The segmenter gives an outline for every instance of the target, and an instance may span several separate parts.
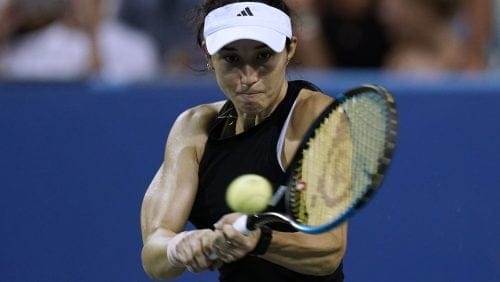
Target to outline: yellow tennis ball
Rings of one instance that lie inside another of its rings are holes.
[[[230,183],[226,192],[226,201],[228,205],[233,211],[248,214],[258,213],[264,211],[267,207],[272,196],[272,184],[265,178],[256,174],[245,174],[236,178]]]

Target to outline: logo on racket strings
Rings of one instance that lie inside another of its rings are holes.
[[[307,187],[307,185],[305,181],[301,180],[297,181],[296,187],[295,189],[299,192],[305,191]]]

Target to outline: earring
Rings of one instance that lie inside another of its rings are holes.
[[[207,62],[206,66],[208,71],[214,70],[213,69],[210,63]]]

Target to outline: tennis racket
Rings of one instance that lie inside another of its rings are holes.
[[[396,143],[398,120],[396,106],[392,95],[384,88],[373,85],[364,85],[348,91],[341,97],[330,104],[314,122],[303,139],[287,171],[287,182],[280,186],[271,201],[273,206],[284,194],[287,205],[287,214],[272,212],[241,216],[233,226],[245,235],[262,225],[273,223],[286,226],[293,230],[313,234],[325,232],[338,226],[352,216],[369,202],[381,185],[385,173],[390,163]]]

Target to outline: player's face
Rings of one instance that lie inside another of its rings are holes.
[[[286,94],[286,88],[287,84],[285,79],[286,67],[294,52],[295,48],[295,40],[292,41],[292,45],[289,49],[285,48],[282,52],[276,53],[266,45],[260,42],[252,40],[239,40],[227,45],[211,57],[211,63],[215,72],[218,83],[224,93],[234,104],[239,114],[261,115],[266,116],[270,114]]]

